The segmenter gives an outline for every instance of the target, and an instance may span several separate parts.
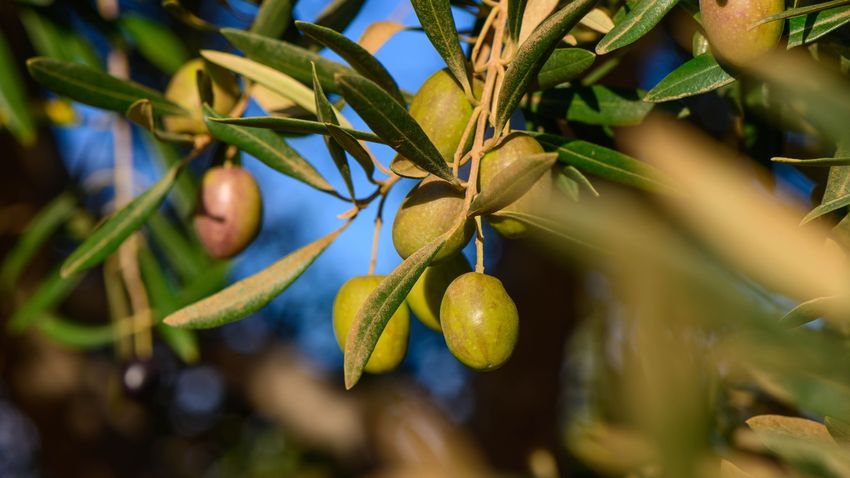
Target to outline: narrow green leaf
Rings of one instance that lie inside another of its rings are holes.
[[[559,160],[575,167],[582,171],[616,182],[655,192],[670,194],[679,194],[678,189],[663,173],[651,166],[614,150],[581,140],[574,140],[554,135],[528,132],[533,136],[547,149],[554,149],[559,155]]]
[[[199,361],[200,355],[200,351],[197,337],[194,331],[173,327],[160,323],[155,326],[156,331],[163,340],[182,361],[187,364],[193,364]]]
[[[152,103],[147,99],[140,99],[130,105],[126,113],[127,119],[149,131],[156,138],[161,141],[179,143],[190,145],[194,143],[194,136],[190,134],[176,133],[161,130],[157,128]]]
[[[806,215],[800,224],[804,224],[821,216],[846,206],[850,205],[850,166],[833,166],[830,167],[825,191],[820,205],[815,208]],[[836,157],[842,157],[850,154],[850,139],[845,138],[837,143]]]
[[[241,319],[263,307],[285,290],[296,280],[335,239],[344,227],[304,247],[293,252],[260,272],[233,284],[213,295],[177,311],[165,318],[164,322],[170,326],[201,329],[220,326]]]
[[[150,238],[162,253],[166,261],[173,269],[181,280],[185,282],[202,275],[208,271],[211,263],[209,258],[196,240],[192,240],[185,231],[180,228],[181,224],[172,222],[161,212],[157,212],[148,219],[146,226]]]
[[[350,198],[354,199],[355,195],[351,172],[346,153],[340,144],[331,136],[323,136],[324,141],[333,161],[341,175],[345,184]],[[315,65],[313,63],[313,87],[316,105],[317,117],[319,121],[326,124],[330,127],[338,125],[334,108],[326,97],[317,76]]]
[[[591,66],[597,56],[593,52],[580,48],[559,48],[554,50],[541,69],[537,76],[536,82],[531,86],[536,90],[546,90],[562,83],[574,80]]]
[[[308,50],[286,42],[275,40],[256,34],[237,29],[225,28],[221,32],[229,42],[239,49],[249,58],[288,75],[305,85],[312,84],[311,62],[316,64],[317,73],[324,89],[328,92],[338,93],[334,78],[336,74],[351,73],[351,69]]]
[[[789,19],[789,28],[787,48],[808,44],[817,40],[829,33],[850,22],[850,6],[841,6],[835,8]]]
[[[411,255],[386,277],[380,283],[364,302],[352,323],[346,342],[344,354],[344,372],[346,389],[350,389],[358,382],[369,359],[384,329],[392,316],[404,302],[412,287],[445,243],[447,236],[442,236]]]
[[[114,251],[157,210],[174,184],[177,176],[182,169],[182,162],[167,171],[164,177],[159,180],[156,184],[107,219],[66,259],[60,270],[62,277],[67,277],[101,263],[106,257]]]
[[[850,3],[850,0],[832,0],[829,1],[806,6],[786,9],[784,11],[762,18],[754,23],[748,28],[753,29],[761,25],[775,21],[787,19],[787,18],[798,17],[809,14],[821,12],[835,7],[844,6]]]
[[[330,28],[336,31],[344,31],[354,19],[360,11],[366,0],[332,0],[319,14],[313,23]]]
[[[5,288],[12,288],[31,259],[60,226],[70,219],[76,210],[76,200],[72,194],[66,192],[58,196],[45,206],[41,210],[30,222],[12,249],[5,257],[0,268],[0,283]]]
[[[48,313],[57,307],[71,292],[81,279],[83,275],[61,276],[58,271],[52,271],[47,279],[43,280],[33,294],[15,310],[7,325],[10,332],[19,333],[31,326],[46,318]]]
[[[326,135],[330,134],[326,124],[318,122],[294,118],[271,117],[217,118],[208,118],[214,122],[238,126],[242,126],[267,129],[295,134],[317,134]],[[340,129],[356,139],[368,141],[376,143],[384,143],[382,139],[373,133],[356,130],[349,128],[340,127]]]
[[[457,31],[449,0],[411,0],[415,12],[426,34],[434,47],[446,63],[450,71],[460,84],[468,96],[473,95],[469,80],[465,57],[460,45]]]
[[[786,164],[792,164],[800,166],[824,167],[837,166],[846,166],[850,165],[850,157],[839,157],[829,158],[831,157],[821,158],[802,159],[783,157],[772,157],[770,161]]]
[[[655,104],[642,101],[645,92],[640,90],[621,88],[611,88],[600,85],[593,85],[589,87],[563,88],[546,91],[533,98],[531,108],[533,112],[540,115],[561,118],[571,121],[594,125],[617,126],[628,126],[640,124],[653,108]]]
[[[156,113],[170,115],[188,115],[187,111],[164,97],[161,93],[134,82],[116,78],[89,66],[41,57],[29,59],[27,65],[32,76],[40,83],[57,93],[86,104],[96,107],[123,113],[137,100],[145,98],[150,100]]]
[[[290,100],[311,113],[316,114],[313,91],[293,78],[279,71],[249,59],[231,54],[212,50],[202,50],[201,55],[209,61],[246,77],[265,86],[270,90]]]
[[[175,18],[184,24],[192,28],[202,31],[216,32],[220,31],[218,27],[200,18],[185,8],[180,2],[180,0],[163,0],[162,5],[165,10]]]
[[[584,249],[588,249],[595,252],[600,252],[600,248],[593,244],[589,243],[570,234],[565,228],[551,220],[542,217],[520,212],[510,211],[498,211],[492,215],[499,217],[514,219],[523,223],[535,229],[549,234],[557,238],[579,246]]]
[[[646,94],[644,101],[657,103],[674,100],[711,91],[731,83],[736,80],[721,67],[710,53],[706,53],[693,58],[679,67],[668,75]]]
[[[398,154],[391,160],[390,167],[391,171],[400,176],[407,178],[420,179],[425,178],[428,174],[428,172],[424,170],[411,161],[406,158],[403,155]]]
[[[527,0],[508,0],[508,31],[511,39],[515,45],[519,45],[519,40],[523,17],[526,8]]]
[[[531,84],[538,74],[555,47],[574,26],[594,7],[598,0],[574,0],[561,8],[540,24],[519,48],[512,62],[506,71],[498,100],[498,106],[495,122],[495,130],[503,129],[514,110],[518,105]]]
[[[592,183],[582,172],[572,165],[568,165],[561,169],[560,174],[569,178],[585,188],[589,193],[596,197],[600,196],[599,192],[595,188]]]
[[[315,168],[293,149],[278,135],[266,129],[239,126],[213,121],[211,119],[219,117],[212,109],[205,105],[204,109],[205,119],[209,132],[216,138],[227,143],[232,144],[255,157],[273,169],[286,175],[303,182],[319,190],[334,194],[335,190]]]
[[[36,126],[29,107],[26,90],[11,49],[3,35],[0,35],[0,126],[6,127],[23,146],[30,146],[36,141]]]
[[[337,142],[344,149],[355,159],[364,171],[368,179],[373,182],[373,179],[375,167],[373,159],[368,150],[353,136],[344,129],[336,125],[329,124],[327,127],[328,132]]]
[[[380,86],[401,104],[406,104],[395,80],[382,64],[370,53],[359,45],[338,32],[321,26],[306,22],[296,21],[296,27],[309,37],[337,53],[344,59],[359,73],[373,81]]]
[[[793,328],[801,326],[825,316],[829,315],[841,310],[841,307],[847,305],[847,299],[836,297],[820,297],[799,304],[781,318],[780,323],[789,328]]]
[[[250,32],[272,38],[278,38],[282,36],[290,22],[294,0],[263,0],[260,8],[251,26]]]
[[[114,324],[93,325],[83,324],[46,313],[44,320],[39,320],[38,327],[43,334],[55,342],[74,349],[93,349],[103,347],[112,343],[116,336]]]
[[[61,60],[78,63],[82,63],[95,68],[101,69],[100,60],[91,44],[82,36],[63,25],[59,25],[46,16],[33,9],[20,9],[19,17],[36,52],[40,56],[46,56]]]
[[[651,31],[678,2],[678,0],[640,0],[619,23],[602,38],[596,45],[596,53],[600,55],[605,54],[633,43]]]
[[[160,23],[137,14],[124,14],[120,19],[119,24],[128,34],[142,56],[166,73],[173,74],[189,59],[189,54],[180,38],[169,28]]]
[[[341,75],[337,77],[337,84],[342,95],[370,127],[396,151],[427,171],[454,184],[458,183],[439,151],[409,112],[372,81],[358,75]]]
[[[827,416],[824,419],[824,425],[826,426],[829,433],[836,442],[843,445],[850,444],[850,424],[842,420]]]
[[[523,196],[535,182],[551,169],[558,157],[558,153],[542,153],[519,157],[507,167],[497,173],[489,184],[479,192],[473,200],[470,207],[469,216],[487,214],[501,209]]]

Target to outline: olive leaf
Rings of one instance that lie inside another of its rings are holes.
[[[591,194],[596,197],[601,196],[589,179],[577,168],[571,165],[567,165],[560,170],[560,175],[567,177],[586,189]]]
[[[825,2],[801,7],[790,8],[778,13],[764,17],[755,22],[750,25],[751,29],[764,24],[793,17],[798,17],[827,10],[836,7],[847,5],[850,1],[850,0],[833,0]]]
[[[500,171],[492,178],[491,182],[476,195],[471,204],[468,216],[487,214],[501,209],[523,196],[545,173],[551,169],[558,157],[558,153],[542,153],[522,156]]]
[[[273,132],[265,129],[233,125],[211,120],[219,116],[207,105],[204,105],[205,122],[210,133],[217,139],[236,146],[240,149],[255,157],[271,168],[277,171],[307,184],[321,191],[334,194],[335,190],[317,170],[299,154],[287,144],[285,140]]]
[[[449,70],[462,87],[467,96],[472,95],[465,58],[460,45],[457,31],[449,0],[410,0],[415,12],[426,34],[434,47],[446,63]]]
[[[20,143],[26,146],[32,145],[36,138],[36,126],[28,104],[26,91],[11,49],[4,37],[0,34],[0,126],[4,127],[9,130]]]
[[[272,117],[246,117],[242,118],[210,117],[209,121],[237,126],[243,126],[257,128],[268,129],[295,134],[313,134],[330,135],[327,125],[319,122],[294,118]],[[384,143],[382,139],[373,133],[361,131],[343,127],[338,128],[356,139],[368,141],[376,143]]]
[[[844,421],[827,415],[824,419],[824,424],[828,431],[835,441],[843,445],[850,443],[850,424]]]
[[[54,21],[46,15],[41,14],[39,10],[27,8],[20,8],[18,12],[19,19],[25,28],[30,41],[33,47],[38,55],[73,62],[85,64],[95,68],[101,68],[101,62],[91,44],[83,37],[77,34],[71,29]]]
[[[802,220],[800,224],[804,224],[821,216],[846,206],[850,205],[850,166],[833,166],[830,167],[824,194],[820,205],[811,210]],[[846,156],[850,151],[850,139],[844,139],[838,142],[836,152],[836,157]]]
[[[344,181],[348,192],[351,199],[354,200],[355,196],[354,187],[352,180],[350,167],[348,161],[345,151],[339,143],[331,136],[323,136],[324,141],[332,159]],[[338,122],[336,116],[335,110],[326,97],[317,76],[315,65],[313,63],[313,87],[316,105],[317,117],[319,121],[329,126],[337,126]]]
[[[180,2],[180,0],[163,0],[162,6],[168,13],[181,22],[186,25],[197,30],[212,32],[218,32],[220,28],[202,19],[185,8]]]
[[[122,15],[119,20],[120,27],[126,31],[139,53],[154,65],[166,73],[173,74],[189,59],[189,54],[182,40],[170,29],[160,23],[140,15],[131,13]]]
[[[549,234],[561,240],[563,240],[578,246],[583,249],[589,250],[595,252],[601,252],[601,250],[597,245],[587,242],[582,239],[572,235],[559,224],[547,218],[525,213],[514,211],[503,211],[494,212],[493,215],[500,218],[508,218],[516,220],[525,224],[536,230]]]
[[[527,0],[508,0],[508,31],[511,39],[515,45],[519,45],[519,41],[523,18],[527,2]]]
[[[495,120],[495,130],[503,129],[513,111],[519,104],[523,96],[544,65],[550,54],[557,44],[596,4],[598,0],[574,0],[556,12],[539,25],[520,47],[505,74],[498,100],[498,105]]]
[[[802,159],[783,157],[772,157],[770,161],[785,164],[792,164],[805,167],[809,166],[816,167],[847,166],[850,165],[850,157],[832,157],[818,158]]]
[[[344,31],[354,19],[361,9],[364,4],[365,0],[332,0],[319,14],[313,23],[322,26],[330,28],[336,31]]]
[[[559,155],[559,160],[575,167],[582,171],[619,183],[641,188],[649,191],[670,194],[680,194],[678,188],[659,170],[643,162],[614,150],[581,140],[573,140],[555,135],[527,132],[533,136],[547,149],[554,149]]]
[[[817,298],[801,303],[788,312],[780,319],[780,323],[790,328],[798,327],[818,319],[818,318],[840,311],[842,307],[846,306],[847,302],[846,298],[830,296]]]
[[[605,54],[633,43],[651,31],[678,2],[678,0],[640,0],[621,21],[598,42],[595,49],[596,53],[600,55]]]
[[[291,253],[263,270],[224,289],[219,292],[175,312],[164,319],[164,323],[171,326],[197,329],[217,327],[241,319],[263,307],[289,287],[318,257],[336,238],[346,228],[346,225],[320,239]]]
[[[337,53],[351,65],[357,72],[370,79],[382,87],[395,99],[404,106],[404,99],[395,80],[382,64],[364,48],[334,30],[307,22],[295,21],[296,26],[306,35]]]
[[[69,220],[76,211],[77,202],[72,193],[65,192],[55,198],[40,210],[36,216],[27,224],[22,234],[15,243],[14,247],[8,252],[0,266],[0,284],[5,288],[13,288],[21,273],[38,251],[59,228]]]
[[[408,111],[372,81],[361,76],[352,74],[337,76],[338,87],[343,96],[364,120],[388,145],[423,169],[454,184],[458,183],[440,153],[417,122]]]
[[[738,467],[734,464],[725,459],[721,460],[720,471],[720,478],[754,478],[753,476],[745,472]]]
[[[644,96],[644,101],[657,103],[674,100],[711,91],[734,82],[735,78],[725,71],[709,52],[695,57],[679,67],[665,77]]]
[[[357,43],[367,51],[374,55],[382,46],[398,33],[412,29],[400,23],[392,21],[376,21],[367,26],[359,38]]]
[[[356,160],[363,170],[370,182],[375,182],[373,181],[375,167],[373,159],[368,150],[352,135],[344,129],[336,125],[328,124],[327,130],[331,137]]]
[[[185,164],[181,162],[169,169],[163,177],[152,187],[137,197],[102,223],[63,263],[60,270],[61,275],[64,279],[100,263],[115,250],[157,210],[173,186],[178,175]]]
[[[117,78],[89,66],[41,57],[36,57],[27,61],[27,66],[33,78],[56,93],[95,107],[124,113],[138,99],[149,99],[156,113],[171,115],[188,115],[187,111],[164,97],[161,93],[134,82]]]
[[[312,90],[286,74],[267,66],[249,59],[232,54],[211,50],[202,50],[201,54],[206,60],[244,76],[264,86],[270,90],[290,100],[311,113],[316,114],[314,97]]]
[[[163,141],[188,144],[194,143],[194,137],[189,134],[173,133],[161,130],[156,127],[156,122],[152,105],[149,99],[140,99],[130,105],[126,113],[127,119],[151,132],[158,140]]]
[[[311,63],[315,63],[318,76],[323,88],[329,92],[338,93],[334,78],[336,74],[351,73],[351,69],[308,50],[292,44],[241,30],[229,28],[225,28],[220,32],[230,43],[243,52],[246,57],[288,75],[306,85],[312,83],[312,74]]]
[[[40,332],[52,340],[67,347],[78,349],[94,349],[111,344],[117,336],[114,323],[99,325],[89,325],[79,323],[48,313],[39,321],[37,326]]]
[[[272,38],[278,38],[283,35],[290,21],[294,0],[263,0],[258,12],[250,28],[250,32]]]
[[[425,178],[429,173],[421,168],[411,161],[403,156],[397,153],[391,161],[390,166],[390,170],[401,177],[417,179]]]
[[[826,444],[834,443],[826,428],[823,424],[810,420],[802,418],[777,415],[759,415],[749,418],[746,422],[749,427],[760,437],[776,436],[816,441]]]
[[[531,110],[536,114],[548,117],[566,118],[566,120],[595,125],[620,126],[628,126],[640,124],[653,108],[655,104],[641,101],[645,93],[641,90],[622,88],[611,88],[600,85],[593,85],[588,87],[564,88],[545,91],[531,99]]]
[[[596,56],[593,52],[580,48],[559,48],[554,50],[541,69],[537,76],[535,83],[532,84],[532,88],[536,90],[546,90],[562,83],[576,79],[580,75],[590,67],[594,62]]]
[[[8,329],[14,333],[19,333],[42,320],[66,298],[82,278],[81,274],[70,276],[61,276],[58,271],[52,271],[47,279],[43,280],[33,294],[21,305],[13,313],[7,325]]]
[[[850,6],[845,5],[814,13],[803,16],[794,17],[789,20],[789,29],[787,47],[788,49],[813,42],[819,39],[829,33],[850,22]]]
[[[347,337],[344,353],[344,375],[346,388],[350,389],[357,384],[370,357],[384,329],[392,316],[404,302],[412,287],[445,243],[448,235],[443,235],[412,254],[380,282],[364,302],[353,321]]]

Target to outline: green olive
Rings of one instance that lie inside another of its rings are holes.
[[[461,275],[472,270],[464,255],[459,254],[427,268],[414,285],[407,297],[407,302],[413,312],[420,321],[430,328],[437,331],[441,330],[439,319],[441,302],[446,290],[453,280]]]
[[[239,93],[239,87],[236,78],[225,70],[198,58],[186,62],[172,77],[166,89],[165,96],[188,111],[191,116],[170,116],[164,117],[163,122],[166,130],[175,133],[200,134],[207,132],[203,122],[202,107],[197,85],[197,71],[202,70],[211,77],[213,89],[213,109],[220,114],[226,114],[235,106]]]
[[[699,2],[703,28],[704,28],[714,55],[734,65],[743,66],[774,48],[778,42],[784,26],[784,21],[775,21],[760,25],[750,30],[752,24],[763,18],[784,11],[785,0],[701,0]]]
[[[445,181],[430,175],[411,190],[404,200],[396,215],[392,230],[393,243],[401,257],[406,258],[453,228],[456,224],[463,210],[464,193]],[[469,241],[474,230],[474,222],[464,219],[464,225],[455,231],[436,255],[433,261],[438,261],[458,253]]]
[[[367,372],[376,374],[392,371],[401,363],[406,353],[409,333],[409,313],[406,305],[402,304],[390,319],[383,331],[365,368]],[[383,276],[372,275],[355,277],[346,282],[339,290],[335,299],[333,307],[333,322],[335,335],[340,348],[344,351],[347,337],[352,324],[360,308],[368,297],[381,281]]]
[[[447,346],[455,357],[470,368],[483,371],[496,369],[504,364],[510,357],[517,342],[519,325],[517,308],[497,278],[477,272],[469,272],[455,279],[449,286],[442,301],[440,312],[440,319]]]
[[[438,71],[428,78],[414,97],[410,105],[410,113],[417,121],[448,163],[452,163],[454,155],[473,111],[473,108],[456,79],[444,68]],[[469,135],[469,145],[471,146],[472,135]]]
[[[209,169],[203,177],[197,211],[194,218],[195,227],[200,240],[211,256],[222,259],[232,257],[246,248],[253,240],[259,232],[262,216],[262,201],[259,187],[251,174],[241,167],[227,165]]]
[[[527,135],[519,133],[513,133],[505,138],[497,147],[486,154],[482,159],[479,172],[479,183],[481,188],[487,188],[494,177],[505,168],[521,157],[534,154],[544,153],[542,146],[533,138]],[[521,197],[501,210],[507,211],[531,214],[537,213],[550,196],[552,189],[552,174],[548,171]],[[486,218],[494,229],[502,235],[509,238],[520,237],[528,233],[528,227],[521,222],[514,219],[495,216],[490,216]]]

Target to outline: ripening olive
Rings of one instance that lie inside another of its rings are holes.
[[[473,110],[462,88],[448,70],[444,69],[438,71],[426,80],[414,97],[410,105],[410,114],[417,121],[448,163],[453,162],[453,158]],[[473,135],[469,135],[470,143]]]
[[[490,370],[500,367],[509,359],[517,342],[519,325],[517,308],[497,278],[477,272],[471,272],[460,276],[449,285],[441,304],[440,319],[446,343],[453,355],[464,364],[476,370]]]
[[[202,59],[196,58],[185,63],[172,77],[166,89],[165,97],[187,110],[191,116],[165,116],[163,122],[166,130],[175,133],[201,134],[207,131],[203,121],[202,107],[197,84],[197,72],[202,69],[211,79],[213,90],[213,109],[220,114],[225,114],[231,110],[236,103],[239,93],[239,87],[236,78],[230,73],[215,65],[206,62]]]
[[[463,274],[471,271],[471,267],[463,255],[459,254],[426,268],[407,296],[407,302],[413,312],[420,321],[433,330],[440,331],[439,317],[441,302],[448,286],[458,277]]]
[[[783,29],[784,21],[775,21],[760,25],[750,30],[752,24],[763,18],[784,11],[785,0],[699,0],[703,28],[704,28],[714,55],[734,65],[743,66],[772,49],[778,42]]]
[[[542,146],[533,138],[527,135],[519,133],[513,133],[504,139],[497,147],[486,154],[482,159],[479,172],[479,181],[481,189],[487,188],[494,177],[501,171],[519,158],[529,155],[544,153]],[[551,172],[546,172],[525,194],[501,210],[506,211],[534,214],[547,202],[552,190],[552,176]],[[509,238],[521,237],[528,232],[528,227],[521,222],[514,219],[495,216],[490,216],[486,218],[494,229],[502,235]]]
[[[366,371],[370,373],[384,373],[394,370],[401,362],[406,354],[409,331],[409,313],[406,305],[402,304],[389,320],[380,337],[365,367]],[[339,289],[333,305],[333,321],[335,336],[340,347],[344,352],[347,337],[352,324],[360,308],[368,297],[381,281],[383,276],[371,275],[352,278]]]
[[[195,228],[202,243],[211,256],[219,259],[232,257],[242,251],[253,241],[260,229],[262,213],[262,201],[259,188],[252,175],[246,170],[238,166],[227,165],[209,169],[203,177],[197,211],[194,218]]]
[[[394,246],[401,257],[406,258],[448,231],[455,226],[463,210],[464,193],[445,181],[430,175],[409,192],[397,212],[393,225],[392,234]],[[468,243],[474,230],[474,222],[464,219],[465,223],[454,232],[436,255],[433,261],[438,261],[456,254]]]

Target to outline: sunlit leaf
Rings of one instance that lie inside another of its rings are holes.
[[[782,157],[772,157],[771,161],[779,163],[789,164],[793,164],[798,166],[809,167],[809,166],[816,167],[845,166],[850,166],[850,157],[834,157],[802,159]]]
[[[531,87],[537,90],[545,90],[565,82],[574,80],[592,65],[596,57],[594,53],[584,49],[578,48],[559,48],[554,50],[541,69],[537,76],[536,82]]]
[[[847,305],[847,300],[839,297],[821,297],[804,302],[798,305],[781,318],[781,323],[789,327],[796,327],[801,326],[825,316],[841,311],[842,307]]]
[[[355,197],[354,188],[351,175],[351,171],[345,151],[333,136],[324,136],[323,138],[330,155],[342,177],[349,195],[352,199]],[[317,117],[319,121],[324,123],[331,127],[338,125],[335,112],[333,107],[325,95],[317,76],[314,63],[313,68],[313,87],[316,104]]]
[[[415,12],[426,34],[434,47],[446,63],[449,70],[469,96],[472,92],[466,65],[466,60],[460,45],[457,31],[449,0],[411,0]]]
[[[674,100],[711,91],[731,83],[736,80],[721,67],[710,53],[705,53],[688,61],[669,74],[646,94],[644,101],[659,103]]]
[[[505,75],[498,99],[498,106],[495,122],[495,129],[500,130],[504,127],[508,120],[532,82],[537,76],[551,52],[557,44],[578,21],[593,8],[598,0],[575,0],[560,9],[542,23],[538,27],[519,48]]]
[[[457,180],[437,149],[420,126],[407,110],[374,82],[358,75],[340,75],[337,79],[339,89],[343,96],[364,120],[388,145],[423,169],[441,178],[456,184]]]
[[[27,65],[32,76],[38,81],[55,92],[80,102],[105,109],[123,113],[138,99],[149,99],[156,113],[171,115],[188,115],[185,110],[164,97],[161,93],[131,81],[118,79],[92,67],[43,57],[28,60]]]
[[[273,132],[266,129],[232,125],[211,120],[220,116],[205,104],[204,111],[206,124],[211,134],[218,139],[233,145],[255,157],[271,168],[286,175],[303,182],[321,191],[333,193],[335,189],[321,175],[315,168],[285,142],[283,138]]]
[[[813,42],[844,25],[850,22],[850,6],[841,6],[835,8],[789,19],[789,30],[787,48],[791,48]]]
[[[418,166],[414,163],[403,156],[397,153],[391,161],[390,166],[390,170],[402,177],[420,179],[426,177],[429,173]]]
[[[319,134],[326,135],[330,134],[326,125],[322,123],[313,121],[294,118],[264,117],[224,118],[212,118],[211,116],[210,121],[227,124],[250,127],[268,129],[295,134]],[[339,127],[346,133],[359,140],[363,140],[378,143],[383,143],[384,141],[374,133],[355,130],[349,128]]]
[[[285,290],[296,280],[335,239],[343,229],[340,229],[320,239],[291,253],[260,272],[233,284],[219,292],[191,305],[187,306],[168,316],[163,322],[171,326],[190,328],[210,328],[220,326],[240,319],[260,309]]]
[[[598,8],[594,8],[580,20],[580,24],[588,28],[604,35],[611,31],[615,25],[613,21],[604,10]]]
[[[596,53],[600,55],[605,54],[633,43],[651,31],[678,2],[678,0],[640,0],[619,23],[614,26],[596,45]]]
[[[572,121],[595,125],[620,126],[627,126],[640,124],[653,108],[655,104],[642,101],[644,94],[642,90],[614,88],[598,85],[587,87],[554,89],[544,92],[532,100],[532,111],[540,115],[563,118]]]
[[[377,21],[370,24],[364,31],[358,40],[358,44],[373,55],[394,36],[398,33],[410,29],[404,25],[397,22],[389,21]]]
[[[353,136],[344,129],[336,125],[327,125],[328,133],[355,159],[362,168],[369,179],[372,180],[374,173],[375,165],[372,157],[368,150]]]
[[[251,26],[250,31],[257,34],[272,38],[278,38],[283,35],[290,21],[294,0],[263,0],[259,10]]]
[[[819,12],[827,10],[836,7],[846,5],[850,2],[850,0],[831,0],[825,2],[799,7],[789,8],[775,14],[764,17],[755,22],[753,22],[750,28],[754,28],[761,25],[772,22]]]
[[[558,157],[558,153],[544,153],[517,157],[517,159],[493,176],[489,184],[478,193],[471,203],[469,215],[487,214],[501,209],[523,196],[535,182],[551,169]]]
[[[345,388],[350,389],[358,382],[369,359],[384,329],[392,316],[404,302],[414,284],[445,243],[447,236],[441,236],[408,257],[394,270],[384,278],[366,299],[354,319],[347,337],[344,354]]]

